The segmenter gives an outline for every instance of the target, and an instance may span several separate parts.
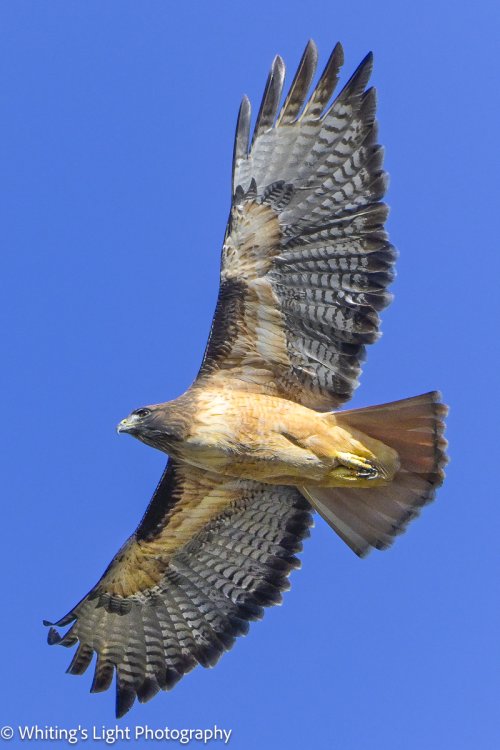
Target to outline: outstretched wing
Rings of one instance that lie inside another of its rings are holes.
[[[288,574],[300,564],[294,554],[298,551],[311,523],[309,505],[295,489],[219,477],[170,460],[146,513],[136,531],[117,554],[99,582],[82,601],[55,625],[61,627],[73,624],[63,637],[52,627],[49,632],[49,643],[78,647],[68,670],[71,674],[82,674],[97,654],[92,692],[109,689],[116,671],[116,712],[119,717],[130,709],[137,696],[142,703],[162,689],[168,689],[197,664],[213,666],[225,650],[231,648],[236,636],[247,633],[248,622],[262,617],[263,607],[280,602],[282,591],[288,588]]]
[[[388,209],[381,201],[388,183],[382,168],[382,149],[376,142],[375,89],[366,89],[373,61],[369,54],[329,107],[329,100],[336,85],[343,56],[341,45],[336,46],[315,89],[306,97],[317,63],[316,46],[309,42],[285,102],[279,111],[285,68],[280,56],[274,60],[249,148],[250,104],[245,97],[238,118],[233,161],[233,201],[222,253],[220,292],[210,336],[198,381],[200,385],[215,380],[220,385],[279,395],[313,408],[329,409],[349,399],[356,385],[366,345],[378,339],[379,312],[391,300],[386,288],[392,279],[395,254],[383,228]]]

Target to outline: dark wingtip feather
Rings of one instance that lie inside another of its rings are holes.
[[[310,38],[307,43],[303,54],[303,58],[308,54],[313,54],[317,57],[318,57],[318,53],[317,46],[315,42],[312,38]]]
[[[106,691],[111,686],[114,674],[114,665],[110,662],[103,662],[98,659],[98,662],[95,669],[94,676],[90,690],[91,693],[97,693]]]
[[[373,53],[370,51],[363,59],[354,72],[340,93],[338,97],[339,100],[353,99],[364,94],[373,69]]]
[[[47,636],[47,643],[50,645],[55,645],[60,643],[62,639],[59,633],[54,627],[50,627]],[[44,624],[50,625],[50,623],[44,621]]]
[[[115,714],[117,718],[121,718],[130,710],[134,703],[136,698],[136,694],[135,690],[128,686],[122,684],[121,685],[117,679],[116,688],[116,695]]]
[[[162,685],[162,689],[166,690],[170,690],[179,682],[183,675],[182,673],[178,671],[171,667],[167,667],[165,672],[164,679],[164,685]]]
[[[80,643],[75,653],[71,662],[66,671],[66,673],[74,675],[80,675],[84,673],[90,664],[92,660],[94,652],[92,648],[86,644]]]
[[[377,106],[377,91],[374,86],[370,86],[362,95],[361,100],[361,106],[360,110],[362,114],[363,121],[368,124],[374,125],[375,123]],[[376,134],[376,128],[374,134],[374,139],[375,141]]]
[[[337,42],[332,53],[331,58],[335,57],[341,67],[344,63],[344,50],[341,41]]]
[[[66,648],[74,646],[78,642],[78,638],[74,633],[74,626],[66,632],[59,642],[59,645],[66,647]]]
[[[145,678],[144,682],[141,685],[137,690],[137,695],[139,702],[144,703],[152,699],[160,690],[160,686],[156,680],[152,678]]]
[[[233,163],[232,167],[233,183],[233,190],[236,186],[234,184],[234,178],[237,161],[247,157],[248,153],[250,133],[251,109],[251,104],[246,94],[242,100],[238,114],[233,153]]]
[[[63,627],[73,622],[76,618],[75,610],[77,609],[78,605],[74,608],[64,616],[58,620],[53,622],[45,619],[42,622],[44,626],[49,627],[55,626],[58,627]]]
[[[342,45],[339,41],[334,48],[319,80],[301,116],[301,119],[306,117],[319,118],[327,104],[338,82],[339,72],[344,62],[344,53]]]
[[[252,139],[252,146],[258,136],[273,125],[277,112],[281,96],[284,81],[285,67],[283,60],[278,54],[274,59],[267,81],[263,97],[259,111]]]
[[[307,94],[316,70],[318,58],[318,53],[316,45],[313,40],[309,40],[305,49],[289,91],[278,118],[277,124],[290,124],[296,119],[301,109],[304,105]]]
[[[285,64],[283,59],[278,53],[273,60],[272,70],[274,74],[278,73],[280,76],[284,76],[285,72]]]

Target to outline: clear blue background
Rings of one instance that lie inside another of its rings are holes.
[[[46,647],[41,619],[61,616],[91,587],[142,514],[164,465],[163,455],[114,432],[116,423],[134,407],[175,397],[191,383],[200,362],[217,293],[219,252],[229,205],[232,136],[240,97],[247,92],[257,109],[271,59],[281,52],[292,76],[308,37],[318,42],[322,65],[338,38],[346,49],[345,79],[368,50],[374,50],[381,140],[387,147],[391,236],[400,251],[394,303],[383,315],[384,338],[370,352],[354,405],[377,403],[440,388],[451,407],[448,432],[452,462],[438,499],[389,552],[359,561],[319,519],[303,553],[303,570],[292,575],[292,591],[212,670],[196,669],[171,692],[133,710],[119,726],[231,727],[231,747],[240,750],[302,747],[397,750],[498,748],[498,574],[499,468],[498,430],[499,128],[498,2],[346,2],[209,2],[14,0],[0,5],[1,121],[2,448],[2,723],[71,726],[114,725],[114,692],[89,696],[90,674],[77,678],[64,675],[71,653]]]

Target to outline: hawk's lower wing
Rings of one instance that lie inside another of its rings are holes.
[[[149,507],[137,530],[117,554],[99,582],[82,601],[55,625],[72,625],[62,638],[53,627],[49,632],[49,643],[78,647],[68,670],[71,674],[83,674],[96,652],[97,659],[91,691],[108,690],[116,670],[117,715],[121,716],[130,709],[136,697],[145,702],[161,689],[168,689],[197,664],[212,666],[233,643],[236,636],[247,633],[249,621],[261,618],[263,607],[278,603],[288,584],[287,576],[299,563],[294,554],[301,549],[301,540],[307,535],[311,520],[309,505],[295,489],[220,477],[170,460]]]

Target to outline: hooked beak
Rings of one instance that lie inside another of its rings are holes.
[[[123,420],[117,425],[117,432],[120,433],[136,434],[138,430],[138,424],[141,418],[136,415],[131,415]]]

